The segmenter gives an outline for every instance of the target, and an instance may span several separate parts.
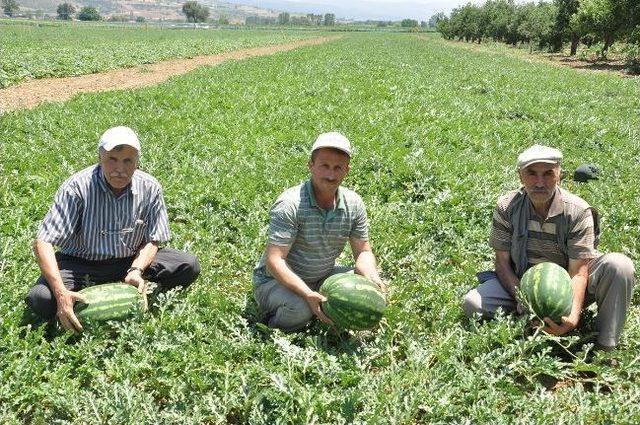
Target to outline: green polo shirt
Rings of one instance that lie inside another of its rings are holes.
[[[342,187],[338,188],[336,207],[330,211],[319,207],[314,196],[310,180],[285,191],[276,201],[270,211],[270,219],[268,233],[268,244],[291,247],[285,262],[306,284],[314,284],[325,278],[332,272],[337,258],[342,252],[349,238],[368,241],[368,224],[366,210],[361,197],[351,190]],[[266,270],[266,257],[264,253],[253,272],[253,281],[256,286],[273,279]]]

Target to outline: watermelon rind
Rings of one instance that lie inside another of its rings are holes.
[[[338,273],[327,278],[322,285],[319,292],[327,298],[326,302],[322,303],[322,310],[334,323],[339,328],[351,330],[361,330],[370,329],[378,325],[383,316],[386,305],[386,300],[379,287],[375,283],[363,276],[351,273]]]
[[[547,317],[560,324],[562,316],[568,316],[571,312],[573,300],[573,293],[570,276],[566,270],[555,263],[548,262],[544,262],[536,265],[527,270],[520,281],[519,296],[520,302],[540,319]]]
[[[92,325],[113,320],[120,321],[141,313],[146,309],[146,294],[141,294],[134,286],[124,283],[110,283],[108,284],[96,285],[82,289],[79,293],[84,296],[86,302],[77,302],[74,307],[75,314],[83,325]]]

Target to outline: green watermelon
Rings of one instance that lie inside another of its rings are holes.
[[[378,285],[361,275],[350,273],[338,273],[326,279],[318,291],[328,299],[322,305],[322,310],[334,323],[339,328],[354,330],[362,330],[371,328],[377,325],[382,318],[386,305],[386,300]]]
[[[527,270],[520,281],[520,298],[522,303],[536,314],[541,319],[547,316],[557,323],[561,323],[561,317],[569,315],[572,309],[573,295],[571,279],[568,273],[565,269],[554,263],[549,262],[545,262],[536,265]]]
[[[110,320],[122,320],[138,313],[145,311],[147,307],[146,295],[139,293],[137,289],[133,286],[125,283],[110,283],[85,288],[78,292],[85,297],[87,303],[77,302],[74,306],[74,312],[83,325],[87,324],[89,325]]]

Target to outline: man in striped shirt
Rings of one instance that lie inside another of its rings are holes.
[[[339,132],[322,133],[314,143],[308,167],[311,175],[309,180],[284,192],[271,208],[267,247],[253,273],[254,293],[256,300],[270,327],[291,331],[303,328],[315,316],[325,323],[332,323],[319,307],[326,298],[317,291],[324,280],[330,275],[350,269],[343,267],[336,267],[335,262],[349,240],[355,262],[355,272],[367,277],[385,289],[376,269],[376,261],[368,241],[367,216],[363,201],[356,193],[340,186],[349,169],[351,150],[350,142]]]
[[[165,288],[193,283],[199,273],[199,265],[195,257],[181,251],[158,247],[169,239],[168,219],[161,186],[155,178],[137,169],[141,146],[137,136],[129,127],[114,127],[104,132],[98,143],[99,163],[76,173],[63,183],[56,194],[54,202],[39,228],[34,245],[34,250],[42,274],[27,296],[27,303],[36,314],[44,319],[58,318],[63,327],[70,330],[81,331],[82,327],[73,311],[74,302],[83,299],[76,291],[89,284],[98,284],[115,281],[123,281],[144,290],[145,279],[155,281]],[[60,249],[55,253],[54,245]]]
[[[493,217],[490,244],[495,251],[495,273],[480,273],[479,278],[484,282],[465,296],[463,306],[465,312],[469,317],[477,313],[491,318],[498,308],[511,312],[522,312],[522,308],[516,300],[516,289],[523,274],[530,266],[543,262],[553,262],[568,270],[571,277],[574,297],[571,313],[556,323],[545,317],[545,331],[554,335],[564,335],[578,326],[582,309],[595,301],[598,308],[596,325],[599,332],[597,341],[600,349],[609,350],[618,344],[631,299],[634,283],[634,265],[628,257],[617,253],[601,254],[596,251],[599,229],[597,213],[582,199],[559,187],[562,155],[557,149],[535,145],[518,156],[518,172],[523,188],[500,197]]]

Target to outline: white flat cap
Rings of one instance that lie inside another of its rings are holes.
[[[546,163],[560,165],[562,161],[563,157],[562,153],[557,149],[536,144],[527,149],[518,156],[517,163],[518,170],[525,168],[534,163]]]

